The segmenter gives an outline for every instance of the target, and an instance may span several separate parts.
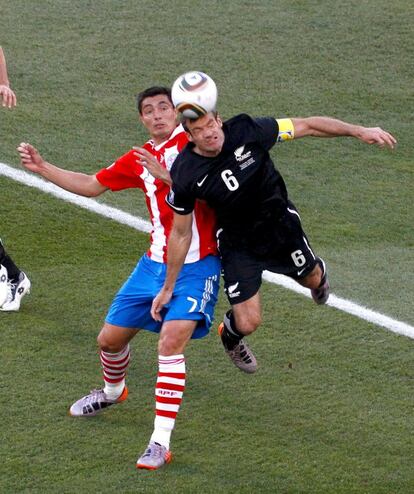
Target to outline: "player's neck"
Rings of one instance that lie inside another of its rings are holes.
[[[151,135],[151,139],[154,143],[155,146],[158,146],[163,143],[167,141],[170,137],[174,131],[176,129],[173,129],[168,132],[164,133],[166,134]]]
[[[169,139],[170,134],[163,136],[158,136],[154,137],[153,135],[152,140],[153,141],[155,146],[157,146],[163,143]]]

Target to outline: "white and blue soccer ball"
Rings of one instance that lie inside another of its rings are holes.
[[[205,73],[198,71],[191,71],[183,74],[177,78],[172,87],[172,100],[175,107],[183,116],[192,119],[196,119],[216,109],[217,99],[217,88],[213,79]]]

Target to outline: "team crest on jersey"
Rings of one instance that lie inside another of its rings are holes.
[[[167,170],[170,171],[171,168],[173,164],[179,153],[178,148],[177,146],[173,146],[165,149],[164,153],[165,161],[165,165]]]
[[[236,160],[240,162],[250,158],[251,154],[251,151],[247,151],[245,154],[244,151],[245,146],[243,145],[235,150],[234,153]]]
[[[178,153],[168,156],[168,158],[166,160],[166,168],[169,172],[175,160],[178,155]]]
[[[255,159],[251,156],[252,152],[248,151],[244,152],[245,151],[245,147],[244,145],[237,148],[234,152],[234,153],[236,160],[240,163],[239,166],[240,170],[243,170],[252,164],[255,163]]]

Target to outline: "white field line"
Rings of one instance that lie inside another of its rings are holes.
[[[81,197],[66,191],[36,176],[0,162],[0,174],[28,186],[36,188],[43,192],[48,193],[58,198],[76,205],[105,217],[109,218],[143,232],[151,232],[151,226],[149,222],[145,220],[115,208],[104,205],[92,199]],[[414,327],[406,323],[396,320],[350,301],[331,294],[327,304],[330,306],[387,329],[395,333],[407,336],[414,339]],[[266,271],[263,275],[263,279],[289,289],[297,293],[310,297],[309,290],[299,285],[294,281],[287,277]]]

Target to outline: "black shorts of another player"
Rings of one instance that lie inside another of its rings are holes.
[[[288,276],[296,280],[306,277],[314,268],[317,263],[317,259],[302,228],[299,214],[293,204],[289,203],[288,207],[275,224],[270,224],[267,236],[260,243],[257,238],[250,242],[242,238],[239,243],[234,239],[230,239],[222,229],[218,234],[218,243],[222,266],[222,272],[224,280],[224,289],[230,304],[234,305],[246,301],[259,291],[262,281],[262,274],[264,270]]]

